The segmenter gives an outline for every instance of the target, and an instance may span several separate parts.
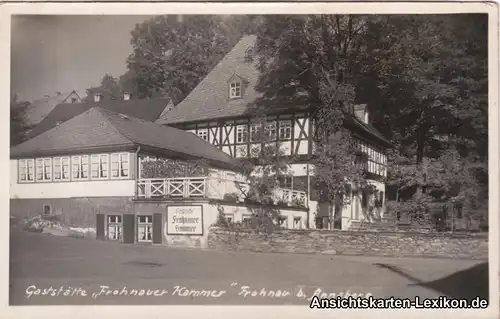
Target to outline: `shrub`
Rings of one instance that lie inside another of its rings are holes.
[[[237,193],[226,193],[223,198],[224,200],[232,202],[237,202],[239,201],[239,197]]]
[[[292,206],[297,207],[305,207],[305,206],[304,202],[296,198],[297,199],[293,199],[292,202]]]

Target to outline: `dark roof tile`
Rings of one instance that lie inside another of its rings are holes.
[[[254,62],[245,61],[247,50],[251,49],[254,45],[256,40],[256,36],[250,35],[242,38],[235,46],[194,89],[186,98],[173,109],[156,122],[162,124],[172,125],[209,120],[243,116],[249,113],[249,105],[254,102],[262,94],[254,90],[260,74]],[[353,120],[349,122],[355,125],[358,129],[376,139],[384,145],[389,146],[390,142],[377,130],[371,124],[366,124],[353,117]],[[241,78],[246,82],[245,84],[242,97],[238,99],[229,99],[229,80],[236,76]]]
[[[28,138],[32,138],[57,126],[57,123],[62,123],[96,106],[108,110],[125,114],[134,117],[150,121],[154,121],[158,119],[170,100],[165,98],[156,99],[120,100],[111,100],[94,103],[95,102],[68,104],[59,104],[35,127],[28,133]]]
[[[176,155],[183,158],[202,159],[208,160],[217,166],[234,169],[238,166],[237,160],[193,134],[189,132],[151,122],[100,108],[94,107],[51,129],[31,139],[11,148],[11,158],[38,156],[50,156],[54,154],[91,149],[119,147],[128,146],[132,147],[137,146],[144,147],[158,156],[164,153]]]

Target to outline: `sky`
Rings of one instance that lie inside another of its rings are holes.
[[[54,15],[50,16],[30,15],[12,17],[11,42],[11,93],[17,93],[20,99],[30,101],[42,98],[46,95],[53,95],[57,92],[65,93],[73,90],[82,91],[92,86],[98,85],[103,75],[107,73],[117,77],[126,72],[126,59],[132,51],[132,47],[130,43],[130,33],[134,28],[136,24],[147,20],[152,16],[104,16],[96,15],[88,16]]]

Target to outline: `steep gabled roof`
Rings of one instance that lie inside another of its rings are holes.
[[[35,127],[28,133],[28,138],[32,138],[42,133],[47,131],[56,126],[92,108],[97,106],[103,109],[125,114],[134,117],[150,121],[156,121],[169,102],[169,99],[161,98],[156,99],[120,100],[109,100],[95,103],[95,102],[68,104],[59,104]]]
[[[75,94],[79,97],[81,96],[74,90],[72,92],[59,94],[55,96],[46,97],[42,99],[32,101],[26,111],[26,120],[29,125],[36,125],[42,121],[57,105],[63,103],[70,95]]]
[[[195,88],[191,93],[170,112],[166,120],[158,121],[158,123],[165,124],[172,124],[186,122],[200,121],[210,119],[238,116],[244,115],[247,111],[247,105],[255,100],[258,94],[253,88],[258,79],[259,72],[253,63],[249,63],[245,61],[246,51],[254,45],[256,38],[255,36],[245,36],[234,47]],[[236,74],[247,82],[244,89],[242,97],[237,99],[229,99],[228,94],[229,91],[228,80]]]
[[[246,61],[246,56],[247,50],[252,49],[256,41],[256,36],[249,36],[244,36],[235,46],[194,89],[186,98],[167,114],[156,122],[168,125],[173,125],[191,122],[205,121],[213,119],[221,119],[225,118],[243,116],[249,113],[248,105],[255,101],[262,94],[254,90],[260,74],[256,66],[256,62],[252,62]],[[367,134],[377,140],[383,145],[390,146],[390,142],[377,130],[370,124],[363,123],[353,115],[353,118],[347,122],[362,134]],[[233,99],[229,99],[229,82],[235,78],[239,78],[244,80],[243,94],[241,98]]]
[[[169,113],[175,106],[172,100],[170,100],[170,101],[163,110],[160,115],[156,121],[156,122],[161,121],[167,118],[167,113]]]
[[[51,129],[31,139],[11,148],[11,158],[43,156],[51,156],[61,154],[69,154],[80,151],[119,148],[138,148],[156,155],[162,155],[187,159],[206,159],[215,166],[231,169],[237,169],[237,160],[193,134],[182,130],[158,124],[100,108],[94,107]]]

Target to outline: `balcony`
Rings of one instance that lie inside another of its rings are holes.
[[[137,181],[137,197],[146,199],[157,198],[207,198],[207,177],[191,177],[189,178],[179,178],[157,179],[153,178],[149,179],[141,179]]]
[[[244,183],[231,180],[222,179],[211,177],[188,177],[184,178],[145,178],[137,180],[137,199],[197,199],[201,198],[220,199],[224,199],[227,194],[234,194],[243,201],[244,199],[241,190],[246,188]],[[307,207],[307,196],[306,192],[283,188],[275,189],[275,202],[289,206]]]

